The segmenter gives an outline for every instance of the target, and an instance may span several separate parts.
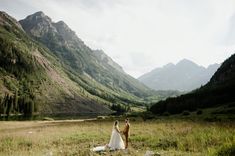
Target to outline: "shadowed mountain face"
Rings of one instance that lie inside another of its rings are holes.
[[[215,85],[219,86],[220,85],[231,84],[231,85],[235,83],[235,55],[234,53],[231,57],[224,61],[224,62],[221,66],[215,73],[212,77],[208,84],[206,85],[208,86]]]
[[[215,64],[211,65],[206,68],[199,66],[190,60],[184,59],[175,65],[171,63],[166,65],[161,68],[157,68],[150,72],[138,78],[139,80],[149,87],[156,90],[172,90],[189,91],[197,88],[203,85],[209,81],[211,77],[219,67],[219,64]]]
[[[186,110],[190,111],[194,111],[198,109],[204,108],[219,107],[218,111],[217,111],[213,113],[224,114],[234,113],[235,107],[235,95],[234,91],[235,87],[235,54],[233,54],[233,55],[222,63],[222,64],[215,73],[207,84],[196,90],[190,93],[173,98],[169,98],[164,101],[161,101],[155,104],[150,108],[152,112],[157,114],[161,114],[165,112],[168,112],[173,114],[180,113]]]

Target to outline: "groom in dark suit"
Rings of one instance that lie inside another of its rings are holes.
[[[125,137],[125,148],[126,150],[128,146],[128,142],[130,127],[129,120],[127,117],[125,120],[125,126],[122,132]]]

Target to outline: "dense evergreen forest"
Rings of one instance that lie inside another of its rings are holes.
[[[7,94],[2,98],[4,99],[0,99],[0,115],[2,116],[6,116],[8,117],[12,115],[17,115],[32,116],[34,112],[37,112],[37,106],[35,102],[34,101],[33,97],[30,97],[18,96],[17,92],[16,94],[12,95]]]

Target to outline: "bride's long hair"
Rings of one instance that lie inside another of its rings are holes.
[[[119,123],[117,119],[114,123],[113,127],[117,127],[116,126],[118,127],[118,123]]]

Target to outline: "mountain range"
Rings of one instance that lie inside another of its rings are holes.
[[[37,105],[39,113],[91,113],[102,112],[100,113],[111,112],[108,106],[114,103],[127,104],[127,102],[138,103],[143,95],[147,95],[148,88],[127,74],[109,57],[100,51],[94,51],[84,44],[84,42],[62,21],[55,23],[47,16],[42,12],[38,12],[25,18],[19,22],[4,12],[0,12],[0,42],[1,58],[0,69],[1,77],[0,81],[1,89],[1,95],[8,94],[15,94],[28,100],[35,101],[33,105]]]
[[[190,60],[184,59],[175,64],[170,63],[160,68],[157,68],[148,73],[145,74],[137,78],[147,86],[153,89],[158,90],[173,90],[186,91],[190,91],[195,89],[207,83],[219,67],[220,65],[216,63],[216,64],[209,65],[207,68],[200,66]]]
[[[43,114],[57,114],[61,115],[70,114],[107,114],[111,113],[117,109],[126,109],[131,106],[140,108],[154,102],[150,109],[153,113],[158,114],[166,112],[174,114],[187,110],[191,111],[203,108],[223,106],[223,111],[233,112],[235,96],[233,92],[235,88],[235,55],[233,55],[221,64],[215,64],[205,68],[185,59],[176,64],[169,64],[161,68],[158,68],[147,74],[139,78],[142,82],[153,83],[146,86],[138,80],[125,73],[121,66],[116,63],[102,50],[93,50],[86,45],[67,24],[62,21],[54,22],[46,15],[42,12],[37,12],[28,16],[24,19],[18,21],[4,12],[0,12],[0,114],[32,114],[36,113]],[[172,90],[192,91],[183,95],[181,92]],[[152,77],[158,77],[153,82]],[[159,90],[157,91],[150,89],[149,87]],[[172,91],[160,91],[170,89]]]
[[[115,62],[101,50],[93,50],[86,45],[67,24],[62,21],[57,22],[53,22],[51,18],[39,11],[19,21],[16,20],[5,12],[0,12],[0,114],[11,113],[30,113],[37,112],[41,114],[66,114],[99,113],[103,114],[112,112],[113,105],[117,105],[124,108],[132,106],[144,106],[149,102],[145,99],[164,99],[169,96],[174,96],[179,94],[179,92],[167,91],[156,92],[150,89],[142,83],[124,72],[121,66]]]

